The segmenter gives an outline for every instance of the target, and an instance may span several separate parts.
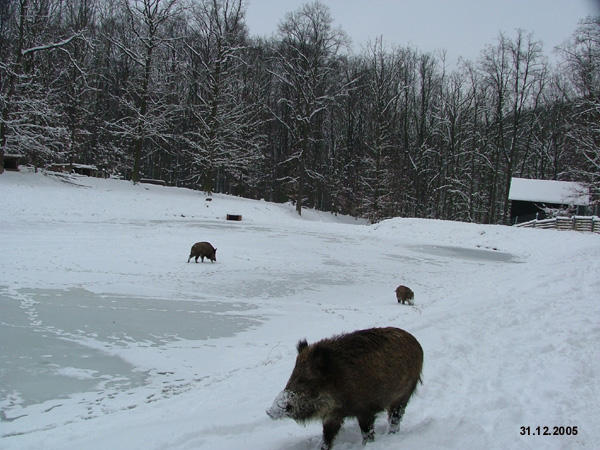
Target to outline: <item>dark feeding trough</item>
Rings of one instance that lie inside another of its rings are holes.
[[[23,158],[23,155],[19,154],[11,154],[5,153],[4,156],[4,169],[6,170],[15,171],[19,171],[19,160]]]
[[[140,181],[140,183],[157,185],[161,186],[165,186],[167,185],[166,181],[161,179],[141,178]]]
[[[242,219],[242,215],[232,214],[227,214],[226,219],[230,221],[241,221]]]

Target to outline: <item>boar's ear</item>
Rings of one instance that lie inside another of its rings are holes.
[[[331,349],[321,345],[318,345],[314,347],[312,354],[313,367],[321,374],[324,375],[330,371],[333,362],[332,357],[332,351]]]
[[[305,338],[302,340],[298,341],[296,348],[297,348],[298,353],[300,353],[309,346]]]

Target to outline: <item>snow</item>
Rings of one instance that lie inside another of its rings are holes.
[[[292,206],[214,194],[210,203],[200,191],[93,178],[25,172],[6,172],[0,176],[2,248],[0,255],[0,449],[318,449],[321,431],[319,422],[301,426],[290,420],[273,421],[264,413],[285,385],[294,365],[297,341],[305,337],[310,342],[332,335],[375,326],[399,326],[416,336],[424,349],[423,383],[409,404],[398,434],[387,435],[385,413],[376,421],[376,440],[367,448],[478,449],[547,449],[598,448],[600,431],[600,372],[599,343],[600,236],[596,234],[399,218],[372,225],[307,209],[298,218]],[[361,434],[355,419],[347,419],[335,442],[334,449],[361,449]],[[192,243],[205,240],[217,247],[217,263],[186,263]],[[521,427],[540,427],[577,427],[577,435],[521,436]],[[394,289],[402,283],[415,291],[415,307],[397,304]],[[227,213],[243,215],[242,222],[225,221]]]
[[[590,202],[588,189],[582,184],[577,182],[572,182],[549,180],[539,180],[527,179],[512,177],[509,193],[509,199],[514,200],[536,202],[542,202],[558,204],[588,206]]]

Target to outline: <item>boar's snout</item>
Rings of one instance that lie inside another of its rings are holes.
[[[329,395],[324,392],[314,396],[309,395],[303,392],[296,392],[285,388],[275,399],[272,406],[266,411],[267,415],[273,419],[290,418],[302,424],[309,419],[323,416],[330,408],[332,401]]]
[[[289,416],[290,405],[291,395],[289,391],[284,391],[278,394],[270,408],[266,410],[266,413],[271,419],[276,420],[285,417]]]

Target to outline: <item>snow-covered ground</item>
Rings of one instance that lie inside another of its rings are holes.
[[[271,421],[264,412],[287,381],[294,364],[297,340],[306,337],[310,342],[339,333],[376,326],[397,326],[415,335],[425,351],[423,382],[410,402],[398,434],[387,436],[385,413],[376,421],[376,439],[368,449],[600,449],[600,235],[411,219],[393,219],[374,225],[310,210],[298,217],[291,206],[218,195],[209,200],[198,191],[82,177],[60,177],[25,172],[0,174],[0,445],[1,449],[314,449],[320,444],[321,424],[301,426],[290,420]],[[349,418],[335,441],[335,449],[362,449],[359,425]],[[207,240],[217,247],[217,263],[186,263],[192,243]],[[393,291],[401,283],[415,290],[415,307],[397,304]],[[521,435],[523,426],[535,434],[538,426],[564,435]],[[243,215],[241,223],[224,220],[227,213]]]

